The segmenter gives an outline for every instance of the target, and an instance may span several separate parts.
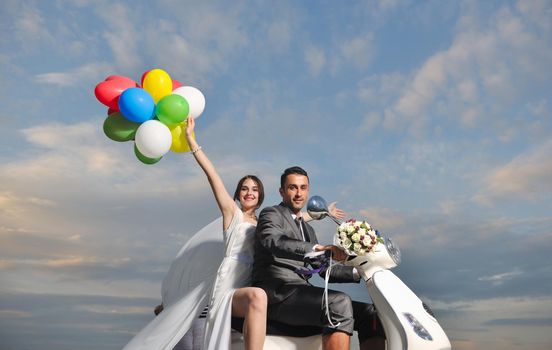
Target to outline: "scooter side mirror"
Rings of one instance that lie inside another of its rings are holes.
[[[322,219],[327,216],[331,218],[336,224],[340,225],[341,221],[334,217],[330,214],[326,200],[320,196],[315,195],[310,198],[307,204],[307,211],[314,220],[318,220]]]

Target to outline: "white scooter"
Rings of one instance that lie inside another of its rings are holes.
[[[378,243],[373,251],[360,256],[350,256],[344,264],[356,267],[366,283],[367,289],[382,322],[387,340],[387,350],[447,350],[451,349],[450,341],[431,311],[417,296],[411,289],[407,286],[390,270],[401,263],[401,254],[399,248],[389,237],[384,237],[384,243]],[[322,197],[312,196],[308,203],[307,210],[313,219],[321,219],[327,216],[331,218],[340,226],[340,221],[330,215],[326,202]]]
[[[389,237],[385,237],[382,243],[377,243],[374,250],[361,256],[350,256],[344,264],[356,267],[364,280],[369,294],[374,304],[384,328],[386,336],[386,350],[451,350],[450,341],[431,311],[417,296],[411,289],[407,286],[390,270],[401,263],[401,254],[399,248]],[[321,336],[294,337],[286,336],[267,335],[264,349],[280,349],[315,350],[322,349]],[[325,200],[319,196],[312,196],[309,200],[307,207],[308,212],[312,218],[317,220],[330,216],[339,226],[341,222],[330,214]],[[233,344],[232,349],[241,349],[243,345],[240,334],[233,334]]]

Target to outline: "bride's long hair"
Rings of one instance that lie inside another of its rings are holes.
[[[256,206],[256,210],[257,209],[261,206],[264,199],[264,187],[262,182],[257,176],[253,175],[246,175],[240,179],[235,190],[235,192],[233,198],[235,201],[239,201],[239,194],[242,186],[245,180],[250,179],[254,181],[258,188],[258,202]]]

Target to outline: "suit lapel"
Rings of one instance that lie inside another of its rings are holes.
[[[280,205],[283,209],[282,214],[287,222],[289,227],[291,227],[292,232],[295,234],[295,238],[299,240],[303,241],[303,238],[300,230],[298,226],[292,217],[292,213],[290,209],[283,205],[283,203],[280,203]]]

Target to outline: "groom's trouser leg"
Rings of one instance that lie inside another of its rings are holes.
[[[385,334],[380,320],[373,304],[363,303],[355,301],[352,301],[353,312],[354,316],[354,328],[358,333],[359,343],[361,344],[369,338],[381,338],[385,339]]]
[[[350,297],[346,294],[341,292],[330,290],[328,292],[328,299],[330,314],[330,318],[333,324],[338,326],[333,327],[329,322],[325,312],[325,304],[322,303],[322,297],[324,292],[323,288],[307,285],[287,285],[281,287],[280,291],[284,294],[288,294],[289,290],[294,290],[289,297],[283,301],[275,304],[269,304],[268,309],[268,319],[273,320],[291,325],[301,326],[303,325],[318,326],[322,328],[325,335],[336,331],[340,331],[352,335],[354,326],[353,311],[352,303]]]

